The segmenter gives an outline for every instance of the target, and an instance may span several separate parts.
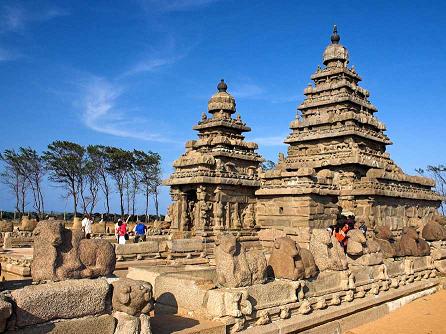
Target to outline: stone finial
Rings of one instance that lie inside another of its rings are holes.
[[[231,114],[235,113],[236,109],[236,105],[234,97],[227,92],[227,85],[222,78],[221,81],[217,86],[218,92],[213,95],[210,99],[208,103],[208,111],[213,114],[218,118],[223,118]],[[219,111],[220,113],[220,117],[219,116]]]
[[[331,40],[332,44],[338,44],[340,40],[340,37],[337,32],[337,27],[335,24],[333,27],[333,32],[331,36]]]
[[[220,83],[217,86],[218,91],[221,92],[226,92],[227,90],[227,85],[224,81],[224,79],[221,79]]]

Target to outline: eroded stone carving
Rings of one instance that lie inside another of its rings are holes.
[[[317,268],[313,256],[310,251],[299,247],[295,241],[288,237],[283,237],[275,240],[273,250],[268,263],[275,278],[283,278],[292,280],[296,280],[313,277],[317,274]]]
[[[426,241],[420,238],[417,232],[414,228],[410,227],[405,227],[402,232],[401,239],[397,242],[396,250],[397,256],[424,256],[430,254],[430,249]]]
[[[329,231],[325,229],[313,229],[311,236],[310,243],[310,250],[313,256],[319,271],[332,270],[344,270],[348,268],[347,260],[343,249],[334,237],[331,236]]]
[[[71,278],[81,278],[105,276],[111,274],[114,270],[116,261],[114,248],[108,241],[97,239],[83,239],[84,233],[79,230],[72,231],[64,228],[60,222],[52,221],[46,221],[38,224],[34,231],[34,246],[33,261],[31,267],[32,276],[34,281],[50,280],[54,281],[63,280]]]
[[[357,265],[375,265],[383,263],[383,256],[380,251],[380,247],[378,243],[372,239],[367,239],[364,235],[361,230],[357,229],[353,229],[348,231],[347,235],[348,239],[347,248],[348,260],[350,264]]]
[[[143,281],[139,281],[126,278],[122,278],[112,283],[113,287],[113,292],[112,305],[114,310],[124,312],[133,316],[138,316],[141,314],[146,314],[153,309],[152,291],[152,287],[150,283]]]
[[[436,221],[431,221],[427,223],[423,226],[422,233],[422,237],[427,241],[435,241],[446,240],[446,228]]]
[[[219,285],[232,288],[264,283],[266,279],[266,259],[262,252],[256,251],[246,251],[235,236],[228,234],[220,237],[219,244],[215,249],[215,256],[217,277]]]
[[[381,251],[383,254],[384,258],[392,258],[396,256],[395,243],[392,233],[389,227],[385,226],[377,226],[374,231],[375,233],[375,241],[379,244]]]

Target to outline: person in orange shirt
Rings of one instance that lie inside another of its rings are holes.
[[[334,234],[336,238],[340,244],[344,249],[344,251],[346,251],[348,236],[347,238],[347,233],[349,229],[349,225],[346,223],[342,224],[344,225],[337,225],[335,229]]]

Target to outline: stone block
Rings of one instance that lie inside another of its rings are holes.
[[[0,333],[3,333],[4,329],[5,330],[7,322],[12,313],[12,304],[2,299],[0,299]]]
[[[265,284],[258,284],[247,287],[247,292],[249,296],[248,300],[252,300],[255,301],[255,309],[263,309],[279,305],[282,305],[298,301],[297,300],[297,291],[301,286],[301,281],[275,280],[276,281],[269,282]]]
[[[97,279],[95,280],[84,279],[80,280],[68,280],[60,282],[52,282],[45,284],[27,286],[21,289],[12,291],[11,295],[15,304],[16,318],[16,326],[23,327],[46,322],[57,319],[69,319],[102,314],[108,312],[111,307],[111,298],[110,287],[105,279]]]
[[[117,256],[118,255],[125,255],[146,254],[150,254],[157,253],[160,251],[159,246],[160,245],[158,241],[145,241],[147,242],[131,243],[130,243],[122,245],[116,245],[115,251]]]
[[[388,275],[391,277],[402,275],[405,273],[404,266],[404,261],[402,260],[385,259],[384,261],[385,267],[386,265]]]
[[[247,293],[245,289],[219,289],[209,290],[205,298],[205,305],[207,313],[212,317],[223,317],[227,316],[236,317],[241,317],[245,313],[250,315],[252,311],[252,307],[251,303],[246,300]],[[242,306],[249,312],[242,312]],[[241,303],[242,299],[246,304]]]
[[[436,245],[432,247],[432,244],[431,246],[431,256],[434,260],[438,260],[446,258],[446,248],[441,247]]]
[[[122,312],[114,312],[113,315],[117,321],[116,329],[114,334],[151,334],[150,321],[149,316],[143,314],[138,317],[130,315],[126,313]]]
[[[10,221],[1,220],[0,223],[0,232],[13,232],[14,226],[13,228],[13,223],[14,222]]]
[[[175,239],[167,242],[168,247],[171,251],[172,252],[201,252],[203,249],[203,244],[201,239]]]
[[[444,259],[440,260],[434,261],[434,265],[435,267],[440,273],[445,274],[446,274],[446,259]]]
[[[13,333],[22,334],[48,334],[46,333],[57,334],[112,334],[115,332],[116,320],[113,316],[107,314],[95,317],[87,317],[76,319],[46,323],[23,328],[16,331]]]
[[[286,236],[286,234],[284,231],[277,229],[273,228],[269,228],[267,229],[262,229],[262,230],[258,232],[259,239],[262,241],[273,241],[278,238]]]

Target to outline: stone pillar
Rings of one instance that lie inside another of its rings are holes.
[[[227,201],[225,208],[226,209],[225,216],[225,229],[228,230],[231,228],[231,204],[228,202]]]
[[[231,227],[238,230],[241,228],[240,218],[239,211],[239,202],[238,204],[237,202],[233,204],[232,214],[231,215],[232,225]]]
[[[213,211],[214,219],[214,230],[222,230],[223,228],[223,208],[224,208],[223,204],[219,201],[215,202],[214,203],[214,213]]]
[[[179,212],[180,218],[180,231],[187,231],[188,227],[187,229],[188,222],[187,211],[188,207],[187,206],[187,197],[185,193],[182,192],[178,195],[180,195],[180,199],[179,203],[180,213]]]

